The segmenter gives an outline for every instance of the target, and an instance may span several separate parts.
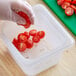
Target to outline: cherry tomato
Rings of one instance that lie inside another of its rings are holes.
[[[65,13],[68,17],[69,16],[73,15],[74,11],[74,9],[70,7],[68,7],[65,9]]]
[[[28,39],[26,43],[27,48],[30,49],[33,47],[33,41],[29,39]]]
[[[65,0],[57,0],[57,4],[60,5],[62,5],[64,1]]]
[[[45,32],[44,31],[40,31],[36,34],[41,38],[44,38],[45,34]]]
[[[76,4],[76,0],[74,0],[70,3],[75,4]]]
[[[75,5],[71,5],[69,6],[75,10],[76,8],[76,6]]]
[[[37,30],[35,29],[32,30],[28,33],[32,36],[35,36],[37,34]]]
[[[26,35],[28,39],[30,37],[29,32],[25,31],[24,33],[25,37]]]
[[[27,40],[27,35],[26,37],[24,33],[20,33],[18,36],[19,43],[20,42],[26,42]]]
[[[12,42],[17,49],[18,41],[15,37]]]
[[[18,43],[18,41],[15,37],[12,42],[13,44]]]
[[[73,1],[71,0],[65,0],[65,2],[67,2],[71,3]]]
[[[32,37],[33,42],[38,43],[40,41],[40,37],[36,35],[37,36],[33,36],[33,39]]]
[[[64,9],[65,9],[70,6],[70,3],[69,2],[65,2],[60,6]]]
[[[25,28],[29,28],[31,24],[31,22],[28,15],[25,13],[21,11],[20,10],[17,14],[24,18],[26,22],[26,24],[22,25],[24,24],[18,24],[24,26]]]
[[[20,43],[18,43],[18,49],[21,53],[22,52],[26,50],[26,44],[22,42]]]
[[[69,6],[74,9],[75,15],[76,13],[76,6],[74,5]]]
[[[29,23],[27,23],[24,25],[22,25],[26,28],[29,28],[31,25],[30,21]]]

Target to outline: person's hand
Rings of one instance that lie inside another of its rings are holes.
[[[19,16],[15,11],[21,11],[27,14],[28,15],[30,20],[33,25],[34,23],[34,14],[32,8],[26,1],[20,0],[0,0],[0,19],[3,20],[13,21],[19,24],[23,24],[26,23],[25,19]],[[14,10],[14,11],[13,12],[13,10]]]

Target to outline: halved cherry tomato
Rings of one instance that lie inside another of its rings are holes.
[[[76,6],[74,5],[69,6],[74,9],[75,15],[76,13]]]
[[[26,35],[28,39],[30,37],[29,32],[25,31],[24,33],[25,37]]]
[[[17,24],[23,26],[25,27],[23,28],[27,28],[26,29],[30,27],[31,25],[30,21],[29,23],[23,24]]]
[[[73,15],[74,11],[74,9],[70,7],[68,7],[65,9],[65,13],[68,17],[69,16]]]
[[[26,50],[26,44],[22,42],[20,43],[18,43],[18,49],[21,53],[22,52]]]
[[[13,44],[18,43],[18,41],[15,37],[12,42]]]
[[[28,24],[27,22],[24,26],[23,24],[24,28],[29,28],[31,25],[30,21]]]
[[[76,4],[76,0],[74,0],[70,3],[75,4]]]
[[[26,43],[27,48],[30,49],[33,47],[33,41],[30,39],[28,39]]]
[[[40,31],[36,34],[41,38],[44,38],[45,34],[45,32],[44,31]]]
[[[73,1],[71,0],[65,0],[65,2],[67,2],[71,3]]]
[[[35,36],[37,34],[37,30],[36,29],[32,29],[34,30],[29,31],[29,33],[31,36]]]
[[[57,0],[57,4],[60,5],[62,5],[64,1],[65,0]]]
[[[19,43],[20,42],[26,42],[27,40],[27,35],[26,37],[24,33],[20,33],[18,36]]]
[[[76,10],[76,6],[74,5],[70,5],[70,7],[74,9],[75,10]]]
[[[17,14],[24,18],[26,22],[26,24],[18,24],[24,26],[25,28],[29,28],[31,24],[31,22],[28,15],[25,13],[21,11],[17,12]]]
[[[17,49],[18,41],[15,37],[12,42]]]
[[[40,41],[40,37],[36,35],[37,36],[33,36],[33,39],[32,37],[33,42],[38,43]]]
[[[70,7],[74,9],[75,15],[76,13],[76,6],[74,5],[70,5]]]
[[[70,6],[70,3],[69,2],[65,2],[60,6],[64,9],[65,9]]]

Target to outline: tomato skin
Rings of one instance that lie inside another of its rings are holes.
[[[25,37],[26,35],[28,39],[30,37],[29,32],[25,31],[24,33]]]
[[[60,5],[62,5],[64,1],[65,0],[57,0],[57,4]]]
[[[29,33],[31,36],[35,36],[37,34],[37,30],[35,29],[31,30],[30,29]]]
[[[45,32],[43,31],[39,31],[37,34],[40,38],[41,39],[45,37]]]
[[[70,7],[74,9],[75,10],[76,10],[76,6],[74,5],[70,5]]]
[[[71,0],[65,0],[65,2],[67,2],[71,3],[73,1]]]
[[[17,47],[20,52],[24,52],[26,49],[26,44],[22,42],[20,43],[18,43],[18,47]]]
[[[25,28],[29,28],[31,25],[31,20],[30,20],[28,15],[25,13],[21,11],[17,12],[17,14],[25,19],[26,23],[27,24],[18,24],[24,26]]]
[[[69,7],[65,9],[65,13],[68,17],[69,16],[73,15],[74,11],[74,9],[70,7]]]
[[[64,9],[65,9],[70,6],[70,3],[69,2],[65,2],[60,6]]]
[[[75,15],[76,13],[76,6],[74,5],[69,6],[74,9]]]
[[[76,6],[74,5],[69,6],[74,9],[75,15],[76,13]]]
[[[17,48],[18,42],[18,41],[15,37],[12,42],[15,47]]]
[[[37,36],[35,36],[32,38],[33,42],[38,43],[40,41],[40,37],[36,35]]]
[[[12,42],[13,44],[18,43],[18,41],[15,37]]]
[[[31,25],[30,21],[28,24],[27,22],[24,26],[23,24],[24,28],[28,29],[26,28],[29,28]]]
[[[26,42],[27,40],[27,35],[26,37],[24,33],[20,33],[18,36],[19,43],[20,42]]]
[[[30,49],[33,47],[33,41],[30,39],[28,39],[26,43],[27,48]]]

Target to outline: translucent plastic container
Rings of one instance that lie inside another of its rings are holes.
[[[24,72],[28,75],[33,76],[49,68],[49,67],[53,67],[52,66],[57,64],[59,61],[64,50],[70,47],[74,44],[74,40],[73,39],[66,31],[61,25],[52,15],[43,5],[37,5],[33,7],[33,9],[35,13],[36,17],[35,21],[35,25],[31,25],[33,26],[31,27],[26,31],[29,31],[31,29],[35,28],[39,30],[44,30],[46,32],[46,36],[43,40],[42,39],[40,43],[36,44],[35,45],[32,49],[28,50],[28,48],[25,52],[21,53],[15,48],[11,42],[12,42],[13,38],[17,36],[19,32],[20,33],[25,31],[27,30],[25,28],[21,26],[16,26],[18,25],[12,22],[3,22],[1,23],[2,27],[1,36],[4,41],[6,44],[9,50],[9,52],[16,62]]]

